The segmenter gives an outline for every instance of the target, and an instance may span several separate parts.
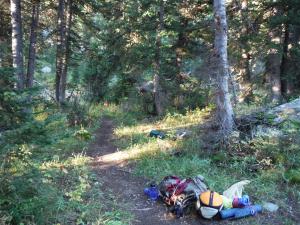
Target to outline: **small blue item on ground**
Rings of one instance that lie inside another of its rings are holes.
[[[151,130],[150,135],[150,137],[161,138],[159,139],[164,139],[166,136],[163,132],[156,130]]]
[[[149,187],[144,189],[144,193],[152,200],[154,201],[158,200],[159,196],[159,192],[156,186],[157,185],[152,185]]]
[[[221,218],[224,219],[232,218],[236,219],[245,217],[249,216],[253,216],[262,211],[262,206],[260,205],[254,205],[250,206],[247,206],[243,208],[236,208],[228,209],[220,211]]]

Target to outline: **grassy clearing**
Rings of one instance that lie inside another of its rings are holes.
[[[272,216],[272,221],[280,220],[280,224],[295,224],[297,220],[297,214],[299,209],[300,199],[300,187],[295,180],[300,167],[298,158],[300,157],[299,129],[294,127],[292,130],[282,127],[282,131],[286,133],[286,139],[266,138],[259,138],[232,144],[231,149],[227,150],[218,149],[217,151],[209,151],[204,148],[206,143],[211,141],[207,139],[209,131],[202,128],[209,116],[210,110],[202,110],[188,111],[184,114],[169,114],[162,118],[157,120],[149,119],[142,119],[142,115],[131,114],[130,112],[123,113],[117,107],[112,106],[113,110],[107,109],[106,114],[114,117],[118,125],[115,130],[116,139],[116,143],[126,159],[130,159],[136,163],[135,175],[145,176],[154,180],[159,181],[166,175],[174,174],[184,177],[192,177],[200,173],[205,176],[211,188],[221,193],[232,184],[243,179],[248,179],[252,181],[251,185],[247,186],[245,192],[249,194],[255,203],[261,203],[264,201],[270,201],[280,205],[280,211]],[[163,140],[148,137],[148,133],[153,129],[158,129],[167,133],[167,138]],[[192,132],[188,139],[173,139],[178,130],[188,130]],[[251,218],[244,221],[245,224],[260,224],[258,220]],[[287,178],[288,171],[294,172],[294,179]]]

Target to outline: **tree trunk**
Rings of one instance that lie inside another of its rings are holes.
[[[248,1],[249,0],[243,0],[241,4],[241,14],[242,22],[243,26],[241,32],[241,43],[242,49],[241,68],[242,66],[241,73],[241,80],[242,92],[240,98],[239,96],[239,101],[242,102],[245,100],[247,101],[250,96],[252,95],[251,78],[250,62],[251,56],[249,52],[249,48],[248,37],[250,33],[249,22]]]
[[[290,28],[289,36],[290,42],[288,46],[288,61],[286,66],[289,74],[286,85],[286,94],[289,95],[294,94],[296,88],[300,86],[299,76],[300,74],[300,70],[299,59],[296,54],[291,52],[291,50],[297,48],[299,42],[300,44],[300,26],[294,25],[290,25],[291,30]]]
[[[67,76],[68,66],[70,54],[70,36],[72,21],[72,0],[67,0],[66,9],[66,20],[65,39],[65,46],[66,46],[64,54],[63,61],[62,71],[60,83],[60,101],[63,102],[65,101],[65,97],[67,80]]]
[[[24,75],[23,54],[23,45],[22,38],[23,40],[22,27],[21,6],[21,1],[19,0],[11,0],[11,13],[12,35],[12,49],[13,63],[13,67],[15,70],[17,81],[17,89],[21,90],[22,89],[24,88],[24,81],[25,83]]]
[[[281,24],[280,24],[273,28],[271,26],[270,29],[268,33],[269,45],[270,46],[268,52],[266,63],[266,79],[269,85],[271,96],[271,101],[276,104],[280,102],[282,99],[281,73],[281,65],[283,46],[283,32]],[[279,16],[277,17],[283,16],[284,12],[279,8],[277,8],[273,15],[275,17]]]
[[[289,56],[289,50],[288,48],[290,36],[289,24],[285,22],[284,27],[283,48],[281,63],[280,69],[281,87],[282,94],[285,96],[291,94],[290,86],[290,81],[288,76],[289,68],[289,62],[288,62],[290,57]]]
[[[10,6],[10,2],[5,2],[7,1],[3,2],[0,8],[0,67],[12,67],[12,55],[11,50],[12,52],[11,41],[12,41],[11,34],[12,34],[11,23]],[[1,80],[2,76],[0,79],[0,83],[2,81]]]
[[[161,32],[164,28],[164,4],[162,0],[160,2],[159,17],[159,21],[157,30],[156,43],[155,65],[155,74],[153,79],[154,89],[153,88],[154,96],[154,102],[155,106],[156,114],[160,116],[162,115],[164,111],[162,105],[162,95],[160,83],[161,63]]]
[[[280,73],[281,55],[277,49],[270,49],[270,51],[267,57],[267,65],[266,63],[267,71],[267,78],[271,88],[271,100],[273,103],[277,103],[281,101],[282,94],[281,93],[281,82]]]
[[[271,46],[268,52],[266,66],[266,77],[268,82],[271,89],[270,91],[271,93],[271,101],[274,103],[278,103],[282,100],[281,83],[281,71],[280,69],[282,57],[282,30],[280,29],[274,29],[269,32],[270,46]]]
[[[27,87],[30,88],[33,86],[34,73],[35,69],[36,51],[36,46],[37,32],[39,17],[39,11],[40,3],[39,1],[35,1],[34,3],[33,1],[32,12],[31,24],[30,33],[29,54],[28,62],[27,75]]]
[[[66,28],[65,25],[65,18],[64,14],[65,8],[65,1],[63,0],[59,0],[58,11],[57,29],[58,33],[57,38],[57,42],[56,61],[56,77],[55,81],[56,97],[56,101],[60,103],[61,103],[61,92],[60,94],[61,86],[61,79],[63,71],[64,61],[64,56],[66,47],[65,38],[66,40],[65,33]]]
[[[176,43],[174,47],[176,56],[175,60],[176,74],[176,84],[179,86],[182,82],[181,70],[182,64],[182,56],[184,52],[184,48],[187,42],[187,38],[185,32],[185,28],[186,28],[188,24],[188,20],[187,19],[182,17],[180,21],[180,31],[178,34],[178,38]]]
[[[228,85],[229,73],[228,66],[227,43],[227,28],[226,11],[225,0],[214,0],[214,10],[215,30],[214,53],[215,51],[217,70],[217,86],[218,84],[216,95],[217,117],[218,122],[220,125],[223,135],[228,135],[233,129],[234,122],[233,119],[233,111],[229,93],[228,89]]]

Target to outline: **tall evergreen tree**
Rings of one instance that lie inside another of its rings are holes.
[[[25,83],[23,59],[23,35],[22,26],[21,5],[21,1],[19,0],[11,0],[10,3],[11,3],[10,7],[11,11],[11,15],[12,37],[12,49],[13,63],[13,67],[15,70],[15,72],[17,80],[17,88],[19,89],[23,89]]]
[[[26,83],[27,87],[31,88],[33,85],[34,73],[35,69],[36,53],[37,31],[39,19],[40,5],[40,1],[38,0],[34,1],[32,1],[32,11],[31,20],[30,31],[29,46],[29,50],[28,63],[27,72]]]
[[[157,115],[161,116],[164,112],[163,108],[162,104],[163,106],[162,100],[163,102],[162,96],[162,92],[160,83],[161,71],[161,59],[161,41],[162,43],[161,37],[164,27],[164,17],[165,11],[164,6],[164,2],[165,1],[161,0],[159,2],[159,8],[158,17],[159,17],[157,25],[156,43],[155,58],[155,73],[153,81],[154,86],[153,90],[155,107]]]
[[[65,31],[65,47],[63,55],[63,59],[62,72],[60,78],[59,90],[60,96],[60,102],[64,102],[65,100],[66,91],[67,81],[67,76],[69,60],[70,54],[71,54],[70,49],[70,36],[72,23],[73,17],[73,1],[71,0],[67,0],[65,7],[66,7],[65,12],[65,20],[66,24]]]

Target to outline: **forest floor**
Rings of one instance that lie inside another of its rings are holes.
[[[114,134],[115,125],[113,119],[106,116],[102,120],[100,127],[95,134],[95,139],[90,145],[87,151],[88,156],[92,157],[92,161],[91,165],[94,172],[102,182],[102,191],[111,197],[111,201],[115,201],[119,209],[126,211],[132,216],[130,224],[136,225],[140,224],[147,225],[154,225],[159,224],[163,225],[172,224],[176,225],[183,224],[199,225],[200,224],[280,224],[280,222],[275,220],[267,214],[257,216],[254,218],[250,218],[234,221],[224,221],[206,220],[202,219],[195,213],[180,219],[176,219],[173,214],[169,213],[167,207],[161,202],[150,202],[143,193],[144,188],[150,180],[141,176],[138,176],[132,172],[135,167],[135,163],[130,162],[123,156],[123,152],[119,150],[115,144],[116,138]],[[107,211],[111,210],[108,207]]]

